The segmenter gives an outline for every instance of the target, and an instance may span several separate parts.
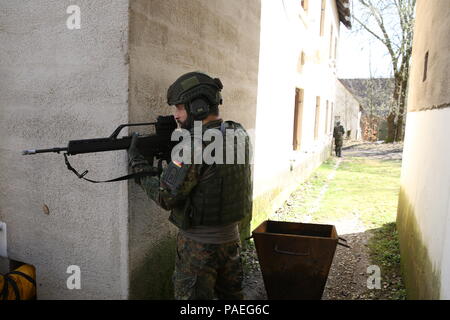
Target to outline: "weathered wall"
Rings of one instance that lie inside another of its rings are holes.
[[[351,130],[350,139],[355,140],[361,139],[361,131],[360,122],[361,118],[360,105],[358,101],[347,89],[338,79],[336,82],[336,104],[334,112],[333,124],[337,118],[344,127],[346,133],[345,137],[347,137],[347,131]]]
[[[128,67],[127,62],[128,14],[128,0],[100,0],[96,1],[80,0],[75,3],[81,8],[81,30],[69,30],[66,25],[68,1],[45,0],[33,1],[16,1],[0,0],[0,136],[0,220],[7,223],[8,254],[10,258],[32,264],[37,268],[38,299],[115,299],[126,298],[128,289],[127,268],[127,182],[107,184],[91,184],[78,179],[65,167],[62,155],[50,154],[21,156],[23,149],[65,146],[69,140],[107,136],[112,132],[115,126],[128,121]],[[115,152],[88,156],[73,156],[72,162],[79,169],[90,168],[90,177],[107,178],[126,173],[126,152]],[[81,267],[81,290],[68,290],[66,284],[69,275],[65,272],[70,264]],[[43,212],[44,203],[49,209],[49,215]]]
[[[302,10],[299,1],[291,0],[279,1],[263,0],[261,12],[261,31],[258,85],[258,101],[256,119],[256,133],[254,187],[254,219],[251,224],[255,226],[267,218],[267,214],[287,198],[290,192],[329,156],[331,137],[331,102],[335,102],[335,83],[336,79],[334,54],[329,55],[331,25],[333,25],[333,37],[338,37],[339,23],[335,1],[326,1],[324,36],[320,36],[320,23],[321,1],[309,1],[307,12]],[[293,137],[296,88],[304,89],[304,99],[301,146],[300,150],[293,151]],[[321,97],[321,108],[318,132],[318,139],[314,139],[316,96]],[[304,65],[301,66],[301,51],[304,51]],[[327,124],[326,105],[329,100],[329,111]],[[332,48],[334,52],[334,39]]]
[[[224,103],[220,108],[222,118],[241,122],[249,131],[255,128],[256,95],[258,68],[260,1],[219,0],[215,1],[199,0],[184,1],[180,0],[131,0],[130,5],[130,121],[146,121],[153,120],[159,115],[171,114],[174,110],[166,105],[166,90],[175,79],[185,72],[199,70],[220,78],[224,85],[223,94]],[[174,253],[174,236],[177,230],[167,220],[169,213],[160,209],[146,197],[143,191],[132,182],[129,184],[130,202],[130,258],[131,298],[172,298],[171,276],[173,271]]]
[[[449,89],[450,71],[450,17],[450,7],[447,0],[426,1],[428,0],[418,0],[416,11],[417,17],[415,30],[408,102],[408,108],[401,180],[401,194],[399,200],[397,224],[399,229],[402,264],[408,296],[414,299],[428,299],[433,298],[450,299],[450,168],[448,159],[450,158],[450,144],[448,143],[450,115],[450,93]],[[429,52],[427,77],[424,81],[425,53]]]

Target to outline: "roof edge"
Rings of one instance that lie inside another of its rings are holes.
[[[351,19],[350,0],[336,0],[337,10],[338,8],[339,20],[350,30],[352,26],[351,21]]]

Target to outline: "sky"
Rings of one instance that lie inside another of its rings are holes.
[[[367,33],[361,32],[357,34],[351,32],[344,26],[342,25],[338,53],[338,59],[337,68],[338,78],[369,78],[371,73],[373,77],[388,77],[392,76],[392,71],[391,60],[384,45]]]
[[[340,41],[338,49],[338,57],[337,70],[338,78],[369,78],[371,73],[373,77],[392,77],[392,69],[391,60],[386,48],[382,43],[367,32],[362,30],[358,31],[358,23],[353,20],[352,22],[353,26],[351,31],[342,24],[340,30]],[[359,14],[357,0],[353,0],[353,9],[352,14]]]

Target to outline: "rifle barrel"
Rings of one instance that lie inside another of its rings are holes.
[[[29,155],[39,153],[47,153],[54,152],[58,153],[61,152],[66,151],[69,149],[66,147],[62,147],[64,148],[59,148],[41,149],[34,149],[26,150],[22,151],[22,155]]]

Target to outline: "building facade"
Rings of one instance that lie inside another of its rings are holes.
[[[348,89],[344,86],[340,80],[337,80],[336,87],[336,107],[334,111],[334,123],[340,121],[346,131],[345,138],[352,140],[362,140],[361,133],[361,107],[359,102]]]
[[[340,21],[349,24],[345,17],[349,14],[347,1],[298,1],[292,0],[278,1],[262,0],[261,15],[261,26],[256,124],[253,219],[252,228],[266,219],[267,215],[282,204],[297,185],[303,180],[330,155],[333,125],[333,116],[336,104],[336,69],[337,51],[339,39]]]
[[[408,103],[408,109],[404,147],[397,224],[400,242],[401,262],[408,298],[415,299],[450,299],[450,144],[448,140],[450,133],[450,53],[450,7],[448,1],[444,0],[429,1],[425,0],[418,0],[416,10],[416,22],[415,26]]]

